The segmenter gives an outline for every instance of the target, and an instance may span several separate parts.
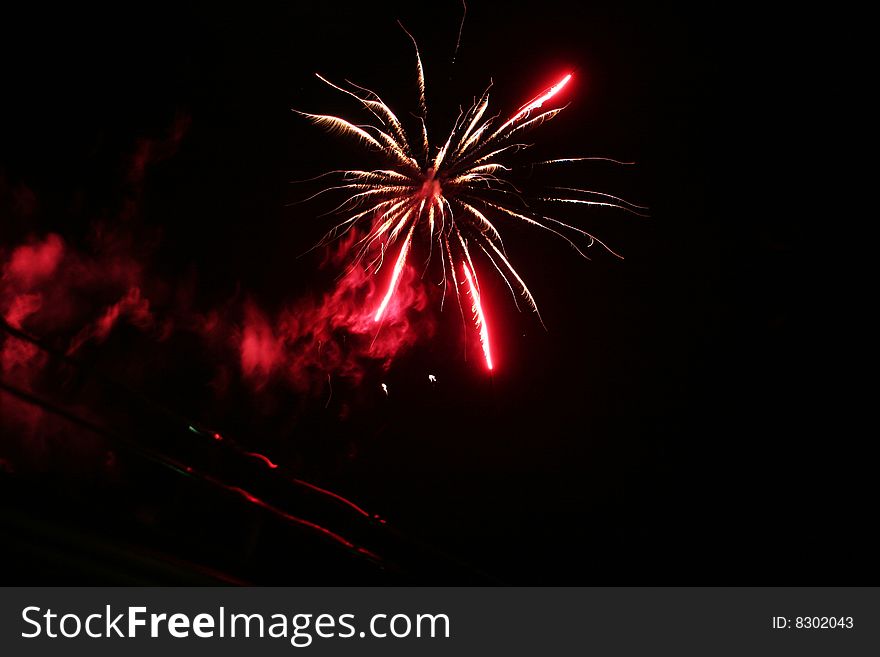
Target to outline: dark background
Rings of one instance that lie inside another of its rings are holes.
[[[493,378],[465,358],[455,314],[440,316],[436,338],[416,346],[383,375],[371,372],[354,418],[342,423],[321,411],[324,399],[297,401],[298,412],[286,415],[283,389],[218,407],[205,391],[208,365],[187,355],[186,341],[151,347],[130,332],[91,357],[126,379],[122,362],[157,357],[168,366],[129,382],[161,403],[231,433],[379,511],[400,529],[505,582],[520,584],[797,583],[809,568],[812,583],[848,583],[873,562],[875,545],[867,539],[861,478],[848,475],[854,455],[837,440],[835,415],[821,406],[802,326],[811,293],[794,272],[803,259],[804,227],[771,200],[772,162],[784,151],[782,111],[761,110],[780,94],[772,51],[774,28],[765,11],[549,1],[523,5],[470,1],[457,61],[451,62],[461,10],[456,2],[414,3],[133,4],[123,7],[5,8],[0,39],[5,71],[0,148],[3,245],[51,230],[84,249],[94,220],[118,218],[152,243],[150,275],[194,285],[196,307],[211,308],[243,290],[270,312],[327,281],[317,255],[298,258],[329,227],[314,205],[288,205],[304,192],[289,182],[354,162],[354,148],[297,118],[289,109],[356,115],[351,105],[313,78],[316,71],[373,88],[402,113],[416,108],[412,49],[394,20],[401,19],[419,42],[426,70],[431,130],[443,132],[456,111],[492,79],[495,109],[513,110],[568,69],[575,72],[566,112],[536,135],[538,156],[599,155],[638,162],[634,167],[588,164],[577,170],[589,186],[650,206],[649,220],[601,210],[571,214],[627,258],[623,262],[595,249],[588,263],[551,238],[511,228],[507,246],[542,308],[547,332],[532,315],[517,313],[498,280],[486,282],[499,365]],[[177,127],[186,127],[180,142],[132,189],[130,160],[140,140],[167,140]],[[17,211],[15,189],[30,189],[28,212]],[[438,387],[426,386],[426,373],[437,374]]]

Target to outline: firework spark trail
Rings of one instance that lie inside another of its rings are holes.
[[[541,94],[525,105],[510,119],[500,128],[496,134],[500,134],[506,129],[522,118],[526,116],[533,110],[542,108],[543,104],[551,99],[565,87],[572,77],[572,74],[567,74],[564,78]]]
[[[467,15],[467,5],[465,0],[462,0],[462,6],[463,10],[462,15],[455,46],[452,58],[452,63],[454,64],[460,47],[461,41],[464,25]]]
[[[408,253],[412,238],[412,233],[415,225],[412,226],[401,249],[393,270],[391,279],[386,293],[380,306],[375,314],[374,321],[379,322],[395,290]]]
[[[571,72],[524,104],[504,121],[488,114],[489,88],[466,110],[461,112],[444,141],[431,146],[426,125],[425,78],[417,43],[406,31],[414,46],[418,87],[418,132],[411,138],[397,115],[375,92],[350,82],[348,89],[318,75],[320,81],[356,100],[375,120],[362,126],[335,116],[297,112],[329,131],[351,137],[367,149],[382,156],[383,167],[372,170],[344,169],[328,173],[338,176],[339,182],[317,193],[342,192],[347,196],[332,212],[344,215],[319,243],[335,239],[360,223],[368,224],[364,235],[354,247],[351,267],[364,265],[376,274],[383,267],[386,250],[401,242],[386,292],[373,318],[380,323],[393,297],[415,242],[427,236],[427,252],[424,267],[427,272],[434,246],[439,249],[444,293],[451,287],[462,309],[455,262],[461,262],[472,301],[488,366],[492,368],[487,328],[480,300],[472,254],[486,256],[514,294],[522,296],[530,310],[539,313],[536,304],[522,277],[511,264],[494,221],[500,218],[517,220],[561,237],[581,255],[585,255],[576,240],[585,240],[584,249],[597,244],[618,255],[587,231],[549,216],[536,204],[609,207],[640,215],[645,208],[611,195],[579,187],[553,187],[553,195],[536,197],[533,208],[504,174],[513,169],[507,158],[531,146],[518,140],[522,135],[558,115],[564,107],[545,109],[574,78]],[[572,158],[547,160],[533,164],[563,164],[592,159],[613,161],[607,158]]]
[[[479,332],[481,345],[483,350],[487,366],[490,371],[493,370],[493,364],[489,339],[488,328],[481,302],[479,290],[475,283],[474,277],[466,262],[462,262],[462,266],[468,285],[469,293],[472,300],[472,308],[475,324]]]

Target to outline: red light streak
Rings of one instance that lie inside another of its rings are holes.
[[[354,503],[342,496],[329,490],[324,489],[306,481],[298,479],[293,479],[294,482],[317,492],[331,497],[350,507],[366,517],[370,517],[370,514]]]
[[[573,77],[570,73],[565,76],[557,83],[528,103],[515,115],[514,120],[535,109],[541,108],[543,104],[555,96],[558,92],[562,90]]]
[[[371,517],[369,513],[348,499],[338,494],[301,479],[293,478],[294,483],[305,487],[317,492],[335,499],[351,508],[360,514],[366,517]],[[270,468],[275,469],[279,467],[276,463],[272,462],[269,458],[262,454],[254,452],[244,452],[245,455],[262,460]]]
[[[270,511],[280,516],[289,521],[319,532],[346,547],[357,551],[376,560],[380,560],[378,556],[365,548],[359,547],[354,544],[340,535],[322,526],[294,515],[285,512],[255,496],[246,490],[236,486],[224,485],[226,489],[236,493],[248,501],[260,507]]]
[[[402,246],[393,270],[391,279],[385,296],[381,304],[374,317],[374,322],[379,322],[386,309],[391,298],[395,290],[408,254],[409,247],[411,243],[412,235],[415,224],[413,224]]]
[[[484,312],[482,306],[479,291],[475,284],[473,276],[467,264],[463,262],[462,265],[467,282],[471,298],[475,324],[479,331],[481,343],[488,369],[493,371],[493,366],[487,325]]]
[[[262,454],[254,452],[244,452],[245,455],[262,460],[269,468],[274,469],[278,468],[278,465],[271,461],[269,458]]]

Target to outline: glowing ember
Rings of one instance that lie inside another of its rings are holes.
[[[442,146],[431,145],[427,130],[424,74],[417,46],[416,59],[419,96],[416,132],[408,132],[396,114],[376,93],[352,83],[346,88],[317,75],[322,82],[356,100],[374,119],[370,125],[357,125],[337,116],[299,113],[333,132],[353,137],[368,150],[382,155],[383,167],[371,170],[344,169],[323,174],[337,176],[339,182],[317,193],[344,192],[345,198],[333,211],[345,217],[321,241],[326,242],[350,231],[354,226],[366,225],[364,236],[352,243],[351,263],[378,273],[390,248],[401,242],[386,292],[373,318],[376,323],[383,318],[408,261],[416,236],[426,236],[425,271],[429,265],[435,244],[439,252],[444,297],[450,286],[458,296],[460,292],[454,263],[463,262],[488,365],[492,369],[486,325],[470,252],[485,257],[505,280],[515,299],[518,291],[532,311],[539,313],[532,295],[508,259],[500,235],[493,221],[502,218],[525,222],[563,238],[582,256],[583,248],[602,243],[587,232],[539,212],[540,203],[565,203],[617,208],[637,214],[642,207],[586,188],[554,188],[564,195],[538,198],[538,204],[527,204],[520,192],[503,175],[512,170],[505,162],[508,156],[529,147],[518,140],[525,132],[556,116],[562,108],[541,110],[573,80],[570,73],[525,104],[502,124],[495,115],[486,118],[489,98],[488,88],[468,110],[461,113]],[[564,158],[536,163],[545,165],[579,161],[585,158]],[[578,237],[586,240],[580,246],[573,241]]]

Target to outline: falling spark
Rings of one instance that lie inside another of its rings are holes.
[[[386,398],[389,394],[388,388],[386,384],[382,382],[381,387],[386,396]]]
[[[489,88],[465,111],[460,114],[446,140],[433,145],[427,132],[424,72],[415,39],[407,32],[415,46],[418,97],[417,130],[409,133],[397,115],[375,92],[349,82],[347,88],[318,75],[321,81],[359,103],[374,119],[369,125],[356,125],[341,117],[297,112],[328,130],[351,137],[367,149],[382,156],[382,167],[370,170],[346,169],[329,172],[320,177],[335,175],[339,181],[309,198],[330,192],[344,192],[345,198],[333,211],[344,218],[326,234],[321,244],[338,237],[357,226],[366,225],[363,237],[354,242],[351,266],[364,266],[377,274],[385,262],[385,254],[400,243],[386,290],[373,318],[378,323],[383,319],[396,292],[415,242],[425,236],[426,270],[435,246],[439,253],[443,290],[453,289],[461,305],[455,262],[461,262],[487,364],[492,369],[488,331],[472,256],[485,258],[505,281],[515,299],[520,294],[529,309],[540,316],[534,297],[508,258],[496,222],[502,220],[522,222],[561,237],[583,257],[585,249],[598,244],[616,256],[621,257],[588,232],[541,212],[542,204],[569,204],[600,208],[613,208],[642,216],[645,208],[606,194],[579,187],[555,187],[553,196],[541,196],[530,204],[504,175],[512,170],[507,159],[530,145],[519,141],[524,134],[560,114],[562,107],[545,109],[574,78],[570,72],[522,106],[503,122],[488,113]],[[532,165],[563,164],[598,158],[562,158],[537,162]]]
[[[436,383],[437,379],[435,375],[431,374],[429,374],[428,377],[429,382],[433,384]]]

